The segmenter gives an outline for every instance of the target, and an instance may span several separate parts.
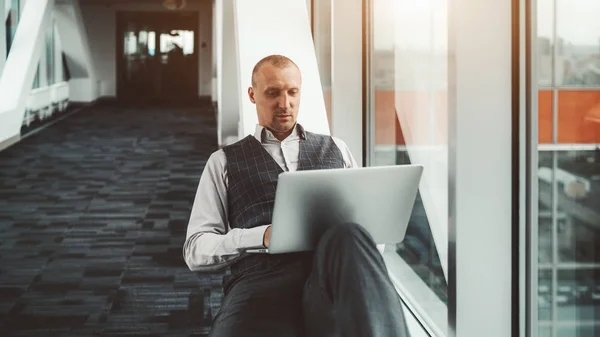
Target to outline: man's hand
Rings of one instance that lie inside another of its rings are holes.
[[[265,248],[268,248],[269,246],[271,230],[271,226],[269,226],[265,231],[263,238],[263,244]]]

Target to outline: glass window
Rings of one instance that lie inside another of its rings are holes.
[[[313,31],[313,36],[317,58],[324,99],[329,124],[331,127],[331,94],[332,72],[331,63],[332,23],[332,0],[314,0],[313,5],[313,18],[314,22]]]
[[[5,0],[7,1],[11,1],[10,8],[10,12],[7,18],[6,23],[6,37],[7,51],[7,55],[10,50],[16,31],[20,16],[20,0]]]
[[[556,86],[569,86],[600,87],[600,22],[598,18],[600,11],[600,2],[595,0],[556,0],[556,36],[554,40],[557,41],[555,69]]]
[[[538,64],[537,68],[538,74],[538,82],[540,87],[550,87],[552,84],[552,80],[553,46],[554,42],[553,37],[553,21],[554,11],[553,0],[537,0],[538,12],[539,14],[537,19],[538,43]]]
[[[558,143],[567,144],[600,144],[600,83],[593,87],[589,87],[582,90],[562,88],[557,88],[556,93],[558,99],[557,114],[557,126],[558,130],[557,139]]]
[[[447,171],[447,72],[448,54],[447,41],[448,13],[446,0],[432,0],[418,1],[372,0],[372,23],[370,59],[369,136],[369,155],[370,165],[422,164],[425,168],[418,196],[404,241],[396,246],[396,251],[437,295],[442,301],[447,302],[447,284],[439,252],[445,257],[447,250]]]
[[[32,86],[32,89],[36,89],[40,87],[40,67],[39,63],[38,63],[36,72]]]
[[[539,254],[538,303],[538,330],[541,336],[600,336],[600,240],[600,21],[596,18],[600,12],[600,2],[592,0],[538,0],[538,35],[539,53],[537,59],[538,64],[539,148],[538,177],[539,189],[538,250]]]
[[[54,42],[55,44],[54,37],[54,24],[52,23],[50,28],[46,32],[46,63],[47,81],[47,85],[50,86],[55,83],[54,74]]]

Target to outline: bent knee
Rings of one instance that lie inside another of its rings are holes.
[[[339,224],[340,225],[335,225],[328,229],[324,234],[320,242],[326,244],[332,241],[355,241],[358,239],[371,239],[370,235],[363,227],[356,223],[350,222]]]

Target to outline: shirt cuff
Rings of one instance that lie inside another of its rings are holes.
[[[242,249],[251,248],[264,247],[263,244],[264,234],[269,225],[263,225],[265,226],[260,226],[248,229],[241,230],[241,235],[238,249],[239,248]]]

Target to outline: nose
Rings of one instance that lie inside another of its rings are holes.
[[[279,108],[283,109],[287,109],[291,107],[290,97],[289,97],[288,93],[283,93],[280,97],[279,104]]]

